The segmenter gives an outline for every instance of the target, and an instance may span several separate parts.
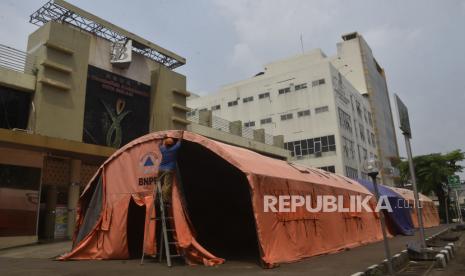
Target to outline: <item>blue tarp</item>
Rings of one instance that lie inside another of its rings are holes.
[[[413,223],[411,217],[409,205],[403,197],[388,187],[383,185],[378,185],[378,188],[380,196],[387,196],[390,204],[392,208],[393,212],[389,212],[385,211],[385,216],[388,224],[394,235],[400,234],[405,235],[414,235],[414,228]],[[361,179],[356,180],[365,187],[372,193],[375,194],[373,183],[369,181]]]

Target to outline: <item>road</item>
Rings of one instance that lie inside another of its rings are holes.
[[[84,261],[72,261],[62,262],[49,259],[69,249],[70,242],[29,246],[0,251],[0,275],[4,276],[23,275],[56,276],[61,275],[65,276],[82,275],[90,276],[95,275],[109,275],[113,276],[126,275],[134,276],[143,275],[201,275],[205,276],[218,274],[225,275],[336,275],[349,275],[359,271],[363,271],[370,265],[381,262],[384,258],[383,243],[379,242],[333,254],[318,256],[292,264],[284,264],[274,269],[261,269],[255,260],[229,260],[224,264],[217,267],[189,266],[178,264],[171,268],[166,267],[166,265],[157,263],[150,260],[143,265],[139,265],[139,260]],[[404,250],[406,244],[415,238],[411,236],[397,236],[388,240],[393,254]],[[427,237],[443,230],[446,226],[439,226],[425,230]]]

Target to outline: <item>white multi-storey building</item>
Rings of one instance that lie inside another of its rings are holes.
[[[391,160],[399,156],[390,100],[386,79],[385,72],[374,57],[372,51],[367,43],[361,35],[355,32],[342,35],[343,40],[337,44],[337,55],[331,58],[333,64],[337,67],[344,66],[346,71],[345,76],[358,92],[367,97],[373,114],[373,121],[375,128],[375,138],[377,146],[377,155],[384,165],[380,175],[384,183],[392,185],[398,172],[392,167]]]
[[[249,79],[225,86],[217,93],[205,96],[188,99],[188,106],[193,109],[191,114],[204,109],[212,110],[213,115],[232,121],[241,120],[244,127],[264,128],[267,133],[274,135],[284,135],[285,145],[296,162],[343,174],[352,178],[367,178],[366,174],[363,170],[363,162],[370,156],[377,156],[377,151],[373,120],[368,99],[358,92],[346,78],[347,66],[343,65],[339,68],[332,58],[327,58],[321,50],[317,49],[307,53],[266,65],[264,71]]]

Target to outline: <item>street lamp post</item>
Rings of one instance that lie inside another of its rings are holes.
[[[366,163],[365,169],[372,180],[377,201],[378,203],[380,197],[377,182],[377,178],[381,165],[379,161],[375,159],[369,159]],[[385,254],[387,261],[388,271],[390,275],[395,275],[393,268],[390,250],[387,237],[385,218],[382,210],[379,212],[383,238]]]

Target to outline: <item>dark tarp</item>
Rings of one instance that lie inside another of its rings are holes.
[[[88,204],[82,224],[77,235],[76,240],[73,244],[78,244],[83,238],[89,234],[96,224],[101,214],[102,206],[103,192],[102,177],[100,176],[95,184],[95,190],[93,193],[89,203]]]
[[[393,212],[384,212],[388,224],[391,232],[394,235],[400,234],[405,235],[414,235],[414,228],[410,213],[411,211],[408,203],[403,197],[386,186],[378,184],[378,188],[380,196],[387,196]],[[365,187],[371,192],[375,194],[373,183],[367,180],[360,179],[356,180]]]

